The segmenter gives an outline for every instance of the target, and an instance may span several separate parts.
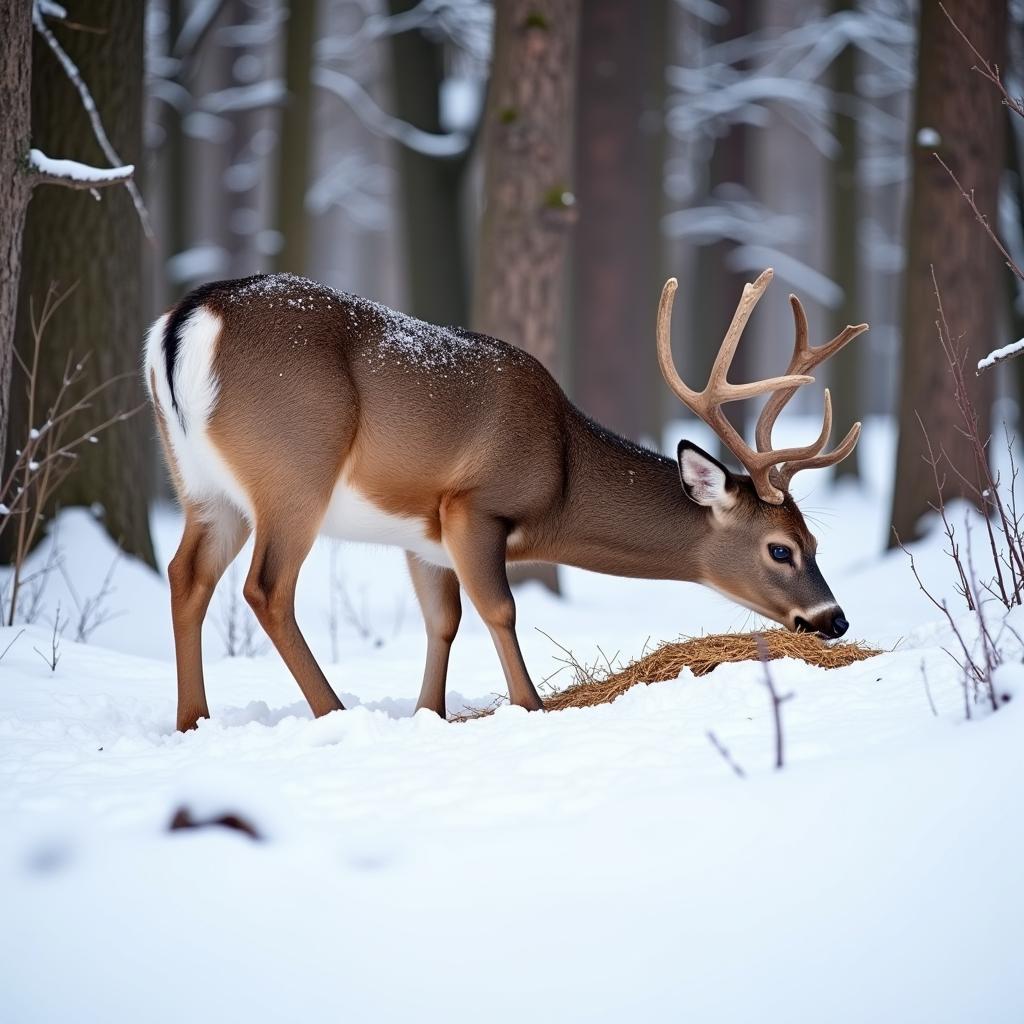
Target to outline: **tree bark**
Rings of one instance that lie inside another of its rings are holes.
[[[834,130],[839,146],[839,156],[829,163],[832,206],[832,275],[842,289],[843,298],[833,317],[833,333],[839,333],[845,326],[863,321],[863,311],[859,310],[860,296],[859,202],[857,172],[859,156],[857,122],[854,111],[845,105],[857,101],[857,52],[854,44],[848,43],[838,55],[833,67],[834,87],[842,105],[834,113]],[[833,358],[830,368],[830,382],[835,422],[842,426],[863,418],[865,412],[862,397],[861,370],[863,364],[861,342],[847,346]],[[851,455],[837,464],[834,470],[836,478],[858,479],[860,475],[860,448],[855,448]],[[855,0],[833,0],[833,13],[838,14],[855,10]]]
[[[700,357],[694,373],[697,381],[706,380],[749,276],[746,272],[728,268],[730,257],[739,245],[735,239],[724,238],[711,244],[701,246],[697,252],[695,299],[693,310],[693,344]],[[749,191],[751,129],[742,122],[725,126],[723,135],[715,140],[709,168],[708,194],[746,196]],[[717,43],[745,37],[756,28],[759,4],[754,0],[723,0],[721,5],[728,15],[714,35]],[[752,380],[749,370],[751,363],[749,341],[736,349],[731,376],[734,381]],[[753,410],[750,402],[740,402],[729,406],[728,415],[740,433],[744,434]],[[732,458],[716,436],[714,453],[728,462]]]
[[[468,155],[445,159],[423,154],[396,142],[399,178],[401,187],[406,281],[411,314],[432,323],[462,325],[469,319],[467,278],[460,191]],[[444,76],[443,47],[418,29],[391,36],[392,85],[396,117],[425,131],[440,134],[440,89]],[[420,0],[389,0],[389,9],[393,16],[417,6]]]
[[[656,307],[662,264],[660,221],[663,210],[663,109],[668,5],[662,0],[632,6],[613,0],[590,0],[583,7],[580,35],[576,164],[578,221],[574,242],[574,309],[572,395],[583,409],[600,422],[634,440],[660,437],[657,366],[654,353]]]
[[[19,353],[26,354],[31,350],[30,298],[40,301],[50,283],[76,288],[48,329],[41,365],[37,407],[47,408],[59,385],[67,356],[86,357],[83,385],[89,389],[125,373],[127,378],[102,390],[86,414],[81,428],[141,405],[143,397],[138,368],[142,333],[142,228],[128,191],[121,187],[106,189],[98,203],[87,192],[49,187],[39,189],[26,220],[16,334]],[[123,162],[140,165],[142,157],[143,50],[143,6],[131,0],[93,0],[88,13],[89,32],[53,20],[51,27],[89,85],[112,145]],[[148,501],[152,484],[152,424],[143,412],[105,431],[98,444],[83,447],[78,465],[59,491],[60,504],[102,507],[104,527],[125,551],[155,566],[148,520]],[[33,43],[32,132],[39,148],[52,155],[67,155],[101,167],[108,164],[95,140],[79,97],[59,63],[38,35]],[[15,429],[24,429],[24,397],[17,387],[12,396]]]
[[[922,3],[920,11],[916,109],[911,143],[914,165],[904,289],[903,364],[899,413],[900,427],[893,509],[893,527],[904,541],[920,535],[919,522],[937,498],[932,471],[922,458],[925,448],[919,415],[935,452],[943,452],[960,469],[969,473],[972,459],[954,399],[952,384],[936,332],[936,302],[931,274],[933,266],[952,336],[963,336],[968,368],[1001,341],[996,337],[1003,284],[999,256],[949,176],[932,154],[937,151],[968,190],[972,189],[979,208],[995,219],[1003,162],[1004,130],[1001,103],[981,76],[970,70],[974,59],[936,3]],[[1005,58],[1006,0],[954,0],[945,6],[960,28],[986,58],[1002,66]],[[977,376],[968,371],[967,379],[983,432],[990,427],[993,374]],[[963,492],[955,473],[947,472],[942,498],[960,497]],[[931,142],[925,129],[938,134],[938,144]]]
[[[543,362],[557,377],[565,367],[560,350],[565,302],[566,265],[571,229],[577,217],[572,182],[572,135],[579,0],[497,0],[494,55],[484,129],[484,203],[472,321],[475,329],[521,346]]]
[[[277,227],[282,236],[282,245],[276,257],[276,270],[302,274],[307,273],[309,254],[309,223],[305,204],[310,178],[311,158],[312,84],[310,74],[313,62],[313,51],[318,3],[312,0],[289,4],[286,37],[285,70],[286,102],[282,112],[277,156],[278,164],[277,189]]]
[[[11,385],[16,315],[24,224],[32,190],[31,180],[27,172],[27,160],[30,138],[32,30],[31,21],[31,0],[0,0],[0,148],[0,467],[3,463],[9,430]]]
[[[576,79],[575,66],[580,0],[498,0],[495,9],[495,43],[484,127],[484,199],[472,320],[473,329],[518,345],[539,359],[558,378],[566,367],[561,344],[566,290],[566,260],[576,212],[572,181],[572,134]],[[556,566],[545,566],[529,574],[556,591],[558,587]]]

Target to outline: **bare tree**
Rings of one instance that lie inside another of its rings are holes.
[[[665,58],[669,4],[662,0],[631,6],[612,0],[592,0],[583,6],[580,36],[577,124],[576,173],[579,219],[574,238],[573,279],[573,333],[571,393],[584,410],[604,424],[635,440],[658,437],[661,425],[656,397],[661,392],[654,359],[636,359],[636,346],[654,338],[655,305],[652,294],[662,270],[660,222],[663,210]]]
[[[33,17],[40,23],[43,15],[32,0],[0,0],[0,171],[0,465],[4,459],[10,415],[9,403],[18,290],[21,276],[21,254],[24,224],[33,188],[41,183],[58,184],[73,188],[95,189],[126,181],[133,173],[133,167],[93,168],[67,160],[54,160],[37,150],[30,150]]]
[[[1005,135],[1002,113],[982,79],[967,66],[962,39],[937,3],[923,3],[920,8],[917,99],[913,129],[913,179],[904,288],[903,367],[899,412],[900,430],[892,520],[897,534],[907,540],[919,535],[919,522],[935,500],[935,480],[922,447],[922,427],[934,448],[954,466],[965,467],[973,461],[970,443],[961,430],[955,397],[948,386],[946,362],[936,349],[935,288],[942,294],[947,320],[964,333],[967,356],[974,363],[994,346],[1003,277],[997,252],[975,222],[970,205],[962,201],[955,181],[933,154],[937,153],[958,179],[971,189],[980,209],[996,209]],[[949,13],[978,49],[1000,64],[1005,48],[1006,0],[959,0],[948,5]],[[972,377],[966,383],[986,437],[990,427],[992,384],[990,376]],[[955,474],[947,475],[939,498],[972,494]],[[934,263],[936,282],[930,274]]]
[[[829,165],[831,192],[831,274],[842,290],[842,299],[833,312],[832,333],[838,333],[848,324],[857,322],[862,316],[860,289],[861,260],[859,251],[861,210],[857,173],[860,158],[857,111],[857,87],[858,49],[848,41],[835,57],[832,70],[835,99],[833,116],[838,152]],[[855,421],[863,417],[861,374],[863,347],[848,346],[837,354],[830,381],[836,419],[841,423]],[[859,452],[855,448],[850,456],[835,467],[836,477],[860,477]],[[833,13],[839,17],[855,10],[856,0],[832,0]]]
[[[406,277],[412,314],[438,324],[466,324],[468,317],[468,286],[460,190],[470,148],[447,156],[435,155],[401,144],[396,152],[402,196]],[[441,135],[441,92],[445,76],[445,48],[443,40],[427,25],[390,35],[395,116],[425,132]],[[418,0],[388,0],[393,17],[401,16],[421,6]]]
[[[31,319],[31,298],[38,298],[44,282],[57,281],[63,288],[78,283],[62,313],[51,325],[39,366],[36,405],[48,408],[63,385],[68,354],[91,352],[82,380],[91,389],[113,380],[115,384],[97,391],[89,417],[107,419],[142,403],[142,385],[136,368],[143,329],[142,283],[143,229],[133,198],[126,189],[111,190],[101,204],[79,190],[50,189],[30,206],[25,224],[15,346],[26,362],[33,356],[34,335]],[[97,0],[88,6],[88,27],[58,18],[50,25],[37,10],[32,83],[32,134],[38,144],[50,150],[64,145],[100,164],[112,152],[135,165],[142,156],[143,7],[132,0]],[[99,507],[106,530],[129,553],[155,566],[148,516],[152,460],[151,432],[142,420],[116,423],[99,444],[84,450],[75,473],[68,477],[45,511],[51,515],[57,504]],[[11,397],[11,410],[20,422],[27,397],[18,390]],[[96,118],[107,127],[97,136]]]
[[[496,7],[494,57],[484,124],[484,192],[472,320],[474,329],[521,346],[544,363],[558,377],[565,367],[559,344],[565,312],[566,266],[571,228],[577,219],[572,181],[572,132],[575,92],[575,66],[580,0],[498,0]],[[552,565],[531,575],[557,590],[557,572]]]
[[[306,191],[309,186],[312,149],[312,86],[311,73],[318,4],[311,0],[299,3],[293,2],[288,5],[288,18],[285,36],[285,84],[287,92],[282,118],[277,155],[277,227],[282,236],[282,244],[276,259],[276,269],[301,274],[306,272],[309,253],[309,223],[306,211]]]

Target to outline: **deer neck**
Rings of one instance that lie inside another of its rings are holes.
[[[571,410],[576,419],[569,434],[572,439],[567,469],[566,497],[554,536],[554,560],[594,571],[627,577],[699,581],[703,573],[698,557],[709,528],[706,511],[685,498],[675,461],[640,447],[589,420],[576,410]]]

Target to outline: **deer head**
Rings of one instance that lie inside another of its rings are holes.
[[[868,329],[866,324],[847,327],[826,345],[809,346],[806,317],[797,296],[789,296],[795,323],[794,351],[786,375],[745,384],[732,384],[726,379],[740,338],[751,313],[773,278],[770,268],[745,288],[703,391],[694,391],[683,382],[672,359],[670,338],[671,312],[678,281],[669,278],[662,292],[657,319],[657,343],[660,368],[670,388],[688,408],[710,426],[747,473],[736,473],[685,439],[677,450],[682,487],[688,498],[707,510],[708,539],[702,547],[702,581],[742,604],[791,629],[814,630],[829,638],[844,635],[849,624],[815,563],[816,543],[788,489],[792,478],[800,470],[833,465],[851,453],[859,437],[860,423],[855,423],[839,446],[825,453],[832,426],[831,396],[825,389],[823,424],[818,439],[802,447],[773,449],[771,435],[776,418],[801,385],[814,381],[807,373]],[[751,447],[724,416],[722,404],[771,393],[755,427],[756,449]]]

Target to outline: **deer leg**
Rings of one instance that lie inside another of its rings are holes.
[[[428,708],[444,719],[446,715],[445,691],[450,649],[461,620],[461,604],[458,578],[452,570],[427,564],[408,551],[406,555],[413,586],[425,621],[428,644],[422,686],[416,709]]]
[[[229,506],[221,506],[214,512],[187,505],[185,529],[178,549],[168,568],[177,673],[177,705],[176,726],[179,731],[194,729],[199,719],[209,717],[202,663],[201,638],[202,625],[217,583],[248,537],[250,529],[242,516]]]
[[[294,611],[294,597],[299,572],[315,538],[315,528],[308,530],[292,521],[278,518],[265,528],[257,521],[254,557],[244,587],[244,595],[264,629],[295,679],[315,716],[320,717],[332,711],[343,709],[343,704],[333,690],[309,648],[296,622]]]
[[[507,528],[499,519],[474,513],[468,509],[449,506],[442,514],[442,540],[452,558],[459,581],[491,633],[506,679],[511,703],[532,710],[543,710],[543,704],[531,680],[522,656],[515,630],[516,610],[506,571]]]

